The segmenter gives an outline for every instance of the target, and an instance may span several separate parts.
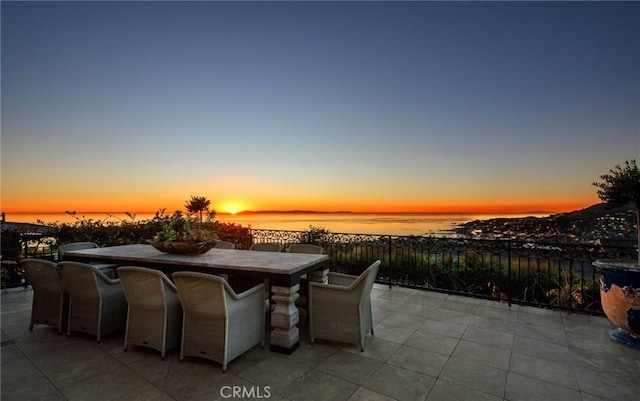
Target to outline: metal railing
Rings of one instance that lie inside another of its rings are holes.
[[[605,247],[594,244],[564,244],[505,239],[480,239],[333,233],[320,229],[301,231],[255,229],[239,227],[219,232],[221,239],[235,243],[237,249],[248,249],[253,242],[277,242],[285,248],[294,243],[308,243],[322,246],[329,257],[331,270],[357,275],[377,259],[383,261],[376,280],[381,283],[495,300],[503,302],[569,310],[578,312],[602,315],[599,287],[599,275],[591,263],[599,259],[624,259],[637,260],[637,250],[633,247]],[[38,257],[54,260],[56,251],[55,245],[22,253],[22,257]],[[20,268],[17,264],[8,265],[3,262],[4,272]],[[20,280],[15,285],[25,281]]]
[[[603,315],[600,299],[599,274],[593,267],[592,262],[599,259],[637,259],[637,249],[630,247],[604,247],[593,244],[563,244],[504,239],[475,239],[335,233],[322,232],[251,229],[252,242],[278,242],[285,247],[294,243],[310,243],[321,245],[330,258],[330,268],[335,271],[358,274],[376,259],[383,261],[376,281],[388,284],[482,298],[505,302],[568,310],[584,313]]]

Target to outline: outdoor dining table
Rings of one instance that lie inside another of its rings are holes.
[[[212,274],[223,274],[268,279],[271,289],[271,300],[275,305],[270,315],[272,330],[270,334],[270,349],[275,352],[290,354],[299,346],[299,331],[297,325],[299,321],[299,312],[295,305],[299,290],[301,277],[306,274],[310,281],[326,282],[329,268],[329,259],[327,255],[222,249],[212,249],[205,253],[196,255],[180,255],[164,253],[147,244],[135,244],[70,251],[65,253],[64,260],[82,262],[102,262],[159,269],[169,275],[177,271],[193,271]]]

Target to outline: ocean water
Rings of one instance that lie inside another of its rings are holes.
[[[230,214],[218,213],[215,219],[221,222],[233,223],[248,227],[262,229],[297,230],[302,231],[307,230],[312,226],[324,229],[334,233],[406,235],[424,235],[447,236],[452,235],[451,230],[459,225],[472,220],[496,218],[501,217],[519,217],[532,216],[541,217],[549,215],[544,213],[522,214],[470,214],[422,213],[402,213],[398,214],[386,213],[250,213]],[[124,220],[131,221],[130,217],[124,214],[94,213],[77,213],[75,217],[65,213],[51,214],[22,214],[17,213],[4,215],[7,222],[44,223],[68,223],[72,224],[78,219],[86,219],[117,222]],[[135,214],[135,221],[139,221],[153,218],[154,214],[142,214]]]

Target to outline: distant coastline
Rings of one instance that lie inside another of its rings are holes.
[[[444,213],[440,212],[424,213],[394,213],[352,212],[346,211],[330,212],[297,210],[277,211],[244,211],[236,214],[224,213],[216,213],[216,220],[222,223],[229,223],[256,229],[306,231],[311,227],[322,228],[334,233],[389,235],[426,235],[443,236],[454,235],[453,230],[462,224],[476,219],[505,218],[532,216],[531,213],[512,214],[502,213]],[[74,216],[67,213],[30,214],[6,214],[6,222],[22,222],[34,224],[75,224],[81,221],[87,221],[113,223],[149,220],[155,218],[155,213],[90,213],[76,212]],[[537,216],[549,216],[548,212]]]
[[[630,240],[632,244],[637,236],[637,227],[635,215],[635,205],[630,205],[614,208],[610,208],[601,203],[586,208],[565,213],[557,213],[538,218],[530,217],[511,218],[503,217],[469,221],[462,224],[455,228],[455,232],[465,237],[493,239],[497,238],[530,239],[561,243],[591,243],[603,239]]]
[[[534,215],[549,214],[549,215],[554,214],[554,212],[548,211],[498,212],[486,212],[482,211],[478,212],[465,211],[453,212],[430,212],[418,211],[396,212],[392,211],[388,212],[372,211],[361,212],[351,211],[324,211],[302,210],[262,210],[258,211],[242,211],[234,214],[240,215],[243,214],[356,214],[354,215],[363,214],[390,215],[460,215],[481,214],[492,215],[516,215],[530,214]],[[232,214],[222,212],[218,214]]]
[[[534,211],[510,211],[506,212],[494,211],[435,211],[431,212],[421,211],[406,211],[402,212],[388,211],[350,211],[346,210],[340,211],[329,211],[299,210],[296,209],[292,210],[248,210],[235,213],[225,212],[216,212],[216,215],[240,215],[263,214],[327,214],[380,215],[497,215],[501,215],[505,216],[514,215],[525,215],[529,214],[534,215],[549,215],[576,212],[555,212],[542,210]],[[79,217],[83,215],[122,215],[126,213],[130,213],[136,215],[154,215],[159,211],[71,211],[49,212],[37,212],[6,212],[6,216],[17,215],[51,215],[74,214]],[[170,215],[174,212],[165,211],[164,215]]]
[[[388,212],[318,211],[310,210],[275,210],[243,211],[235,214],[218,212],[215,219],[221,222],[259,229],[304,231],[312,227],[322,228],[335,233],[438,236],[458,236],[476,238],[522,238],[542,240],[552,242],[592,242],[599,238],[633,238],[635,220],[629,207],[608,210],[600,203],[583,209],[562,213],[537,212],[511,213],[500,213]],[[74,224],[82,220],[112,223],[150,220],[156,213],[138,213],[76,212],[72,213],[25,213],[5,214],[5,222],[10,223],[47,224]]]

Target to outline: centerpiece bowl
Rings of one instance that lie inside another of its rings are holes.
[[[193,255],[205,253],[215,246],[215,242],[190,242],[174,241],[168,242],[149,240],[148,242],[156,249],[162,252],[181,255]]]
[[[151,239],[147,241],[155,248],[162,252],[171,254],[188,255],[193,255],[205,253],[215,246],[218,238],[214,226],[210,223],[205,223],[176,214],[172,217],[162,222],[161,230]]]

